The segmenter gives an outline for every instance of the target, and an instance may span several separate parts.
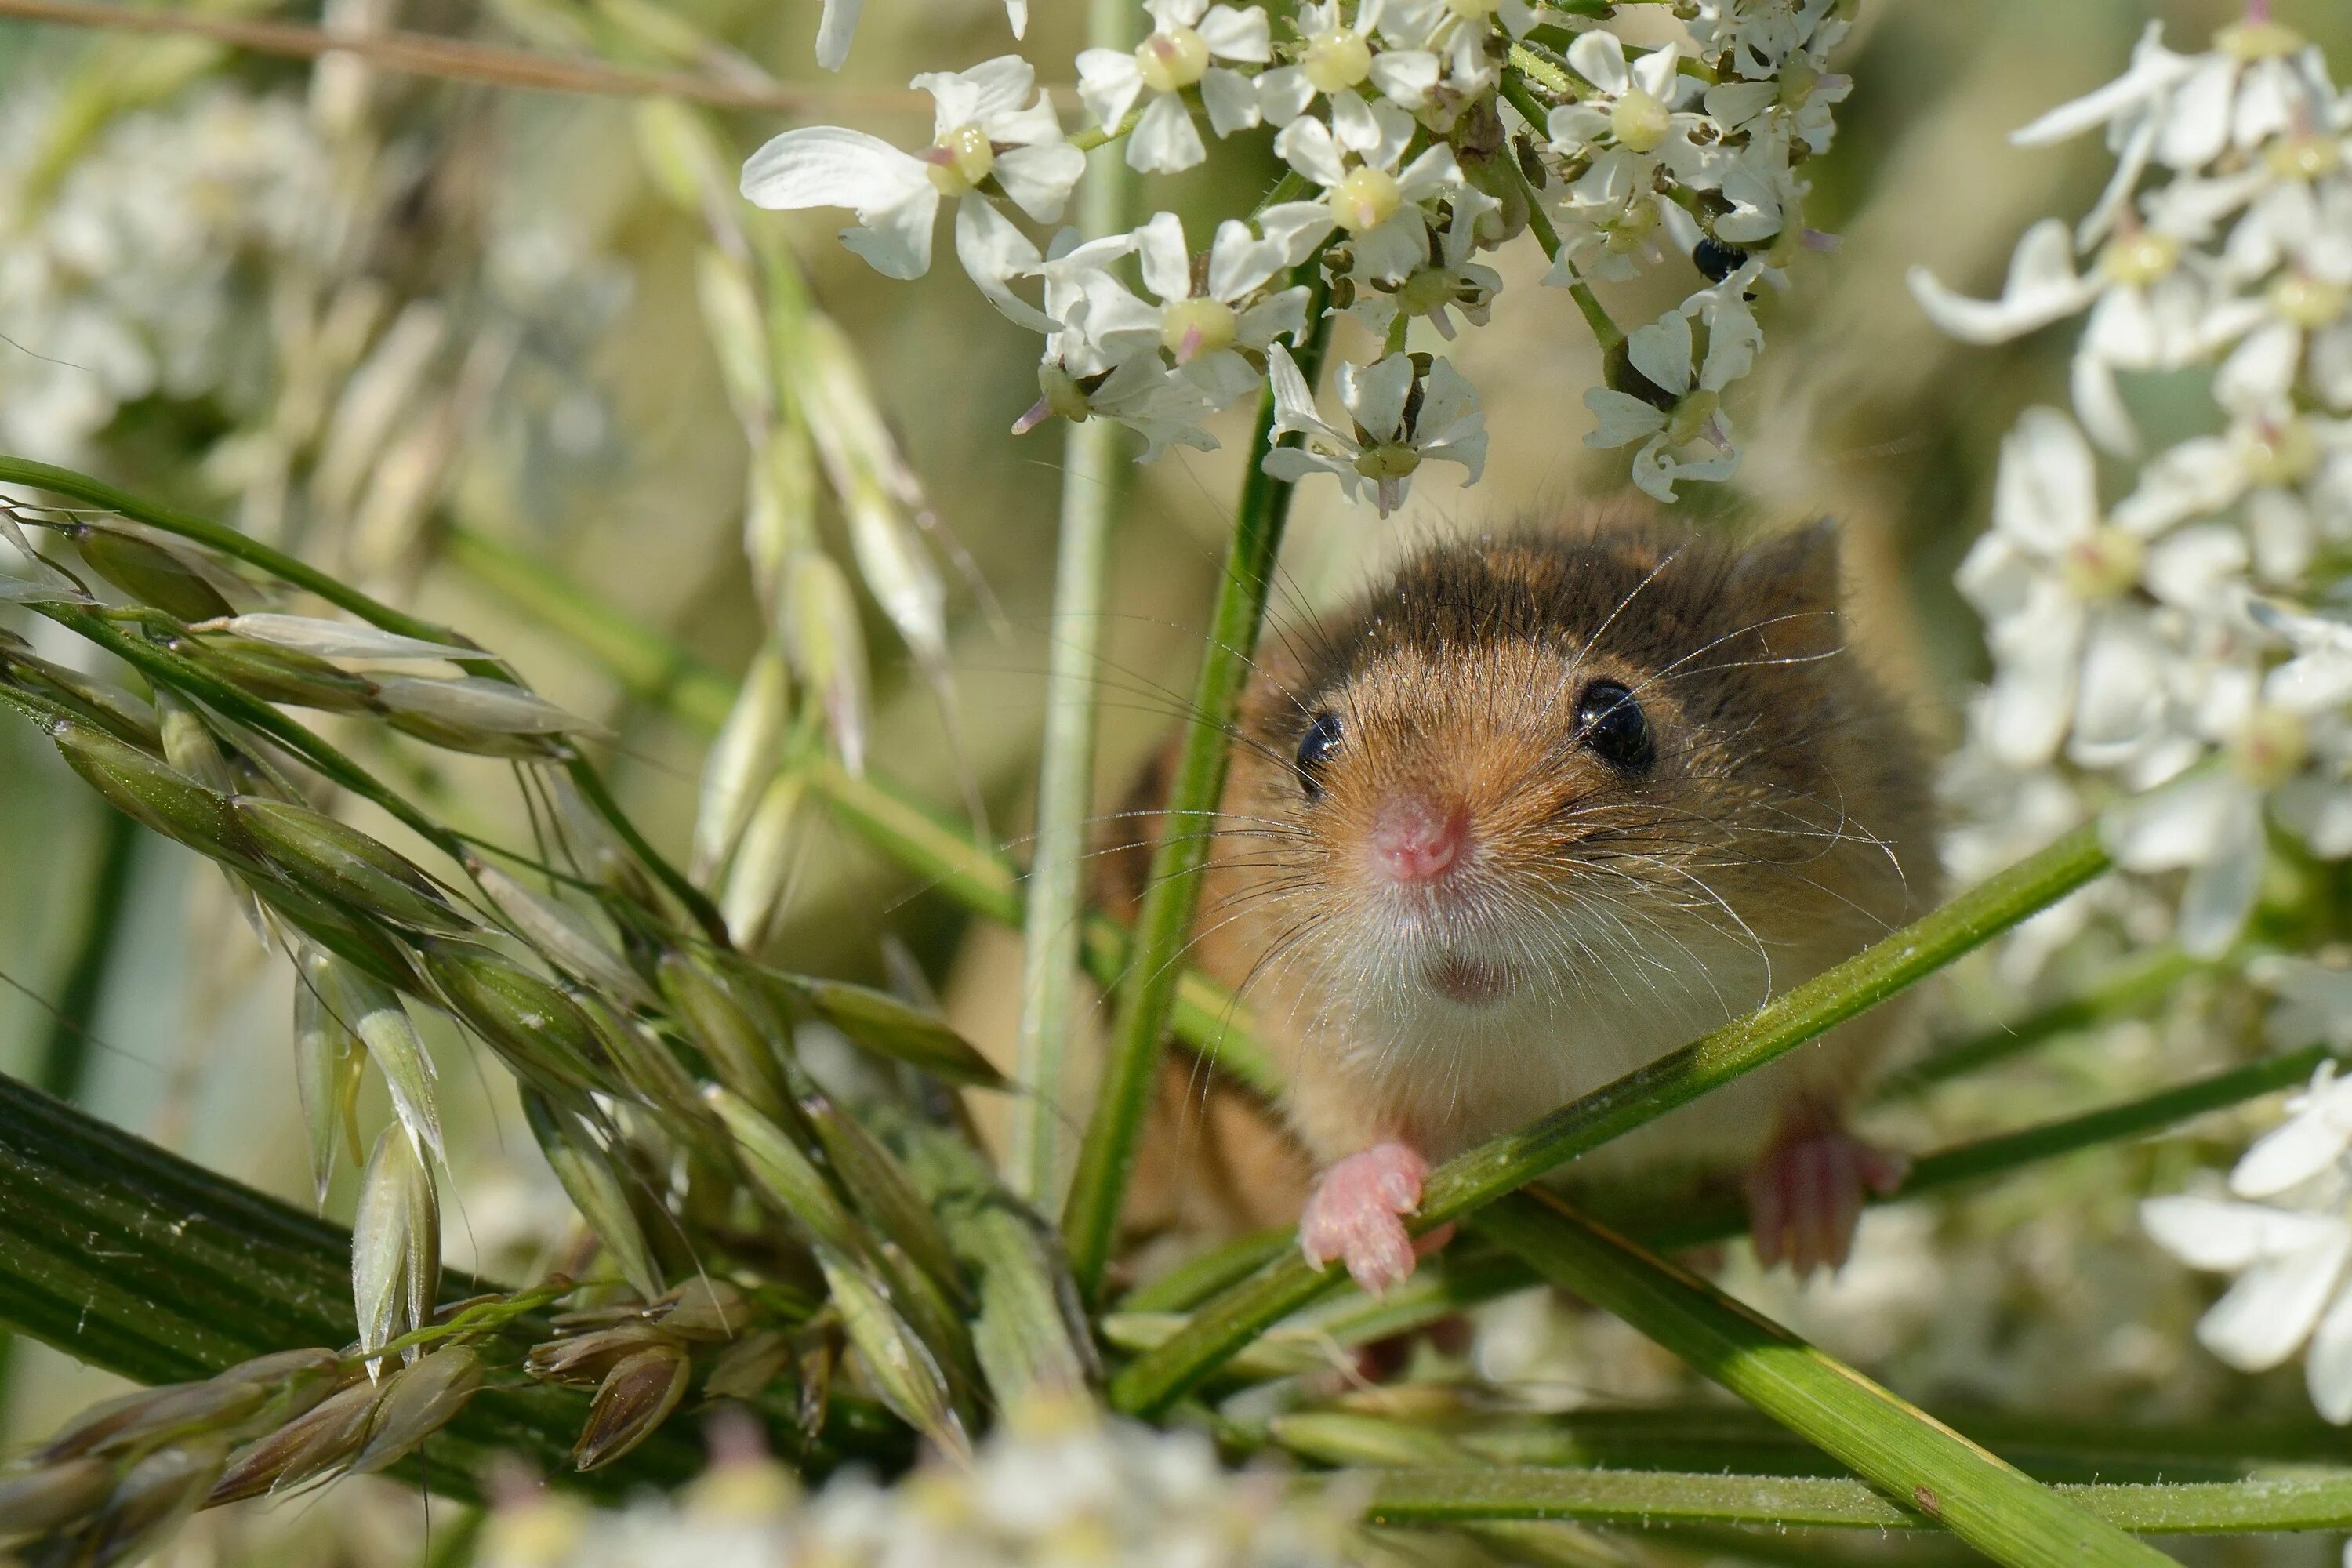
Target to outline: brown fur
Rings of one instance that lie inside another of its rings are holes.
[[[1747,548],[1652,521],[1607,517],[1429,548],[1373,592],[1265,658],[1248,693],[1202,911],[1196,961],[1244,993],[1287,1081],[1289,1123],[1318,1164],[1397,1136],[1441,1159],[1603,1083],[1822,970],[1930,907],[1937,889],[1923,763],[1905,723],[1843,637],[1833,534],[1820,527]],[[1864,1076],[1894,1019],[1883,1009],[1604,1150],[1602,1165],[1728,1167],[1752,1157],[1793,1094],[1843,1103]],[[1459,902],[1411,907],[1364,859],[1373,813],[1403,791],[1465,812],[1475,848],[1455,873]],[[1619,681],[1639,698],[1656,745],[1654,767],[1627,775],[1580,745],[1573,716],[1585,684]],[[1483,1009],[1444,1000],[1425,983],[1427,955],[1457,945],[1506,965],[1516,980],[1507,1001]],[[1292,762],[1302,732],[1323,711],[1339,715],[1345,737],[1310,801]],[[1297,1204],[1296,1163],[1258,1180],[1233,1178],[1250,1218]],[[1185,1131],[1168,1121],[1160,1140],[1205,1137],[1236,1110],[1213,1098]]]

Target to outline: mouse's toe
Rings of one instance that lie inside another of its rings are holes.
[[[1817,1268],[1838,1268],[1846,1261],[1867,1192],[1886,1196],[1899,1186],[1909,1166],[1905,1157],[1878,1149],[1836,1124],[1789,1125],[1748,1171],[1745,1183],[1750,1213],[1750,1229],[1759,1259],[1768,1269],[1784,1260],[1801,1279]]]
[[[1317,1267],[1339,1259],[1360,1288],[1377,1294],[1412,1276],[1417,1250],[1401,1217],[1417,1210],[1429,1168],[1425,1160],[1409,1145],[1394,1141],[1379,1144],[1341,1160],[1322,1173],[1303,1211],[1299,1226],[1302,1252]]]

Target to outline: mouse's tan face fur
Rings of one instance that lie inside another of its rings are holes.
[[[1422,555],[1394,582],[1274,659],[1253,694],[1229,802],[1223,858],[1244,875],[1234,895],[1267,933],[1264,965],[1355,1051],[1418,1054],[1492,1047],[1502,1057],[1538,1037],[1570,1049],[1580,1036],[1682,1037],[1742,1010],[1925,907],[1924,871],[1910,855],[1924,815],[1915,766],[1843,649],[1835,615],[1835,557],[1824,535],[1743,554],[1717,542],[1622,531],[1448,547]]]

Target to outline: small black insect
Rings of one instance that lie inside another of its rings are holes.
[[[1298,742],[1295,766],[1307,799],[1318,799],[1324,791],[1319,775],[1339,747],[1343,735],[1342,724],[1338,715],[1328,710],[1317,712]]]
[[[1720,282],[1749,260],[1749,252],[1708,237],[1700,237],[1694,248],[1691,258],[1696,266],[1711,282]]]
[[[1655,745],[1648,721],[1639,703],[1628,689],[1615,681],[1597,680],[1585,687],[1578,700],[1575,734],[1577,742],[1618,772],[1634,775],[1648,771],[1655,760]]]

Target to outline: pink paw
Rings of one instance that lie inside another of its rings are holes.
[[[1390,1140],[1337,1162],[1320,1175],[1301,1215],[1300,1242],[1307,1259],[1318,1268],[1340,1258],[1357,1285],[1376,1295],[1411,1277],[1416,1257],[1443,1245],[1454,1227],[1444,1226],[1416,1242],[1408,1234],[1401,1217],[1417,1210],[1430,1167],[1419,1152],[1402,1142]]]
[[[1883,1196],[1893,1194],[1909,1171],[1906,1157],[1877,1149],[1832,1121],[1794,1116],[1745,1177],[1752,1237],[1759,1259],[1768,1269],[1785,1258],[1801,1279],[1821,1266],[1834,1271],[1847,1260],[1866,1190]]]

